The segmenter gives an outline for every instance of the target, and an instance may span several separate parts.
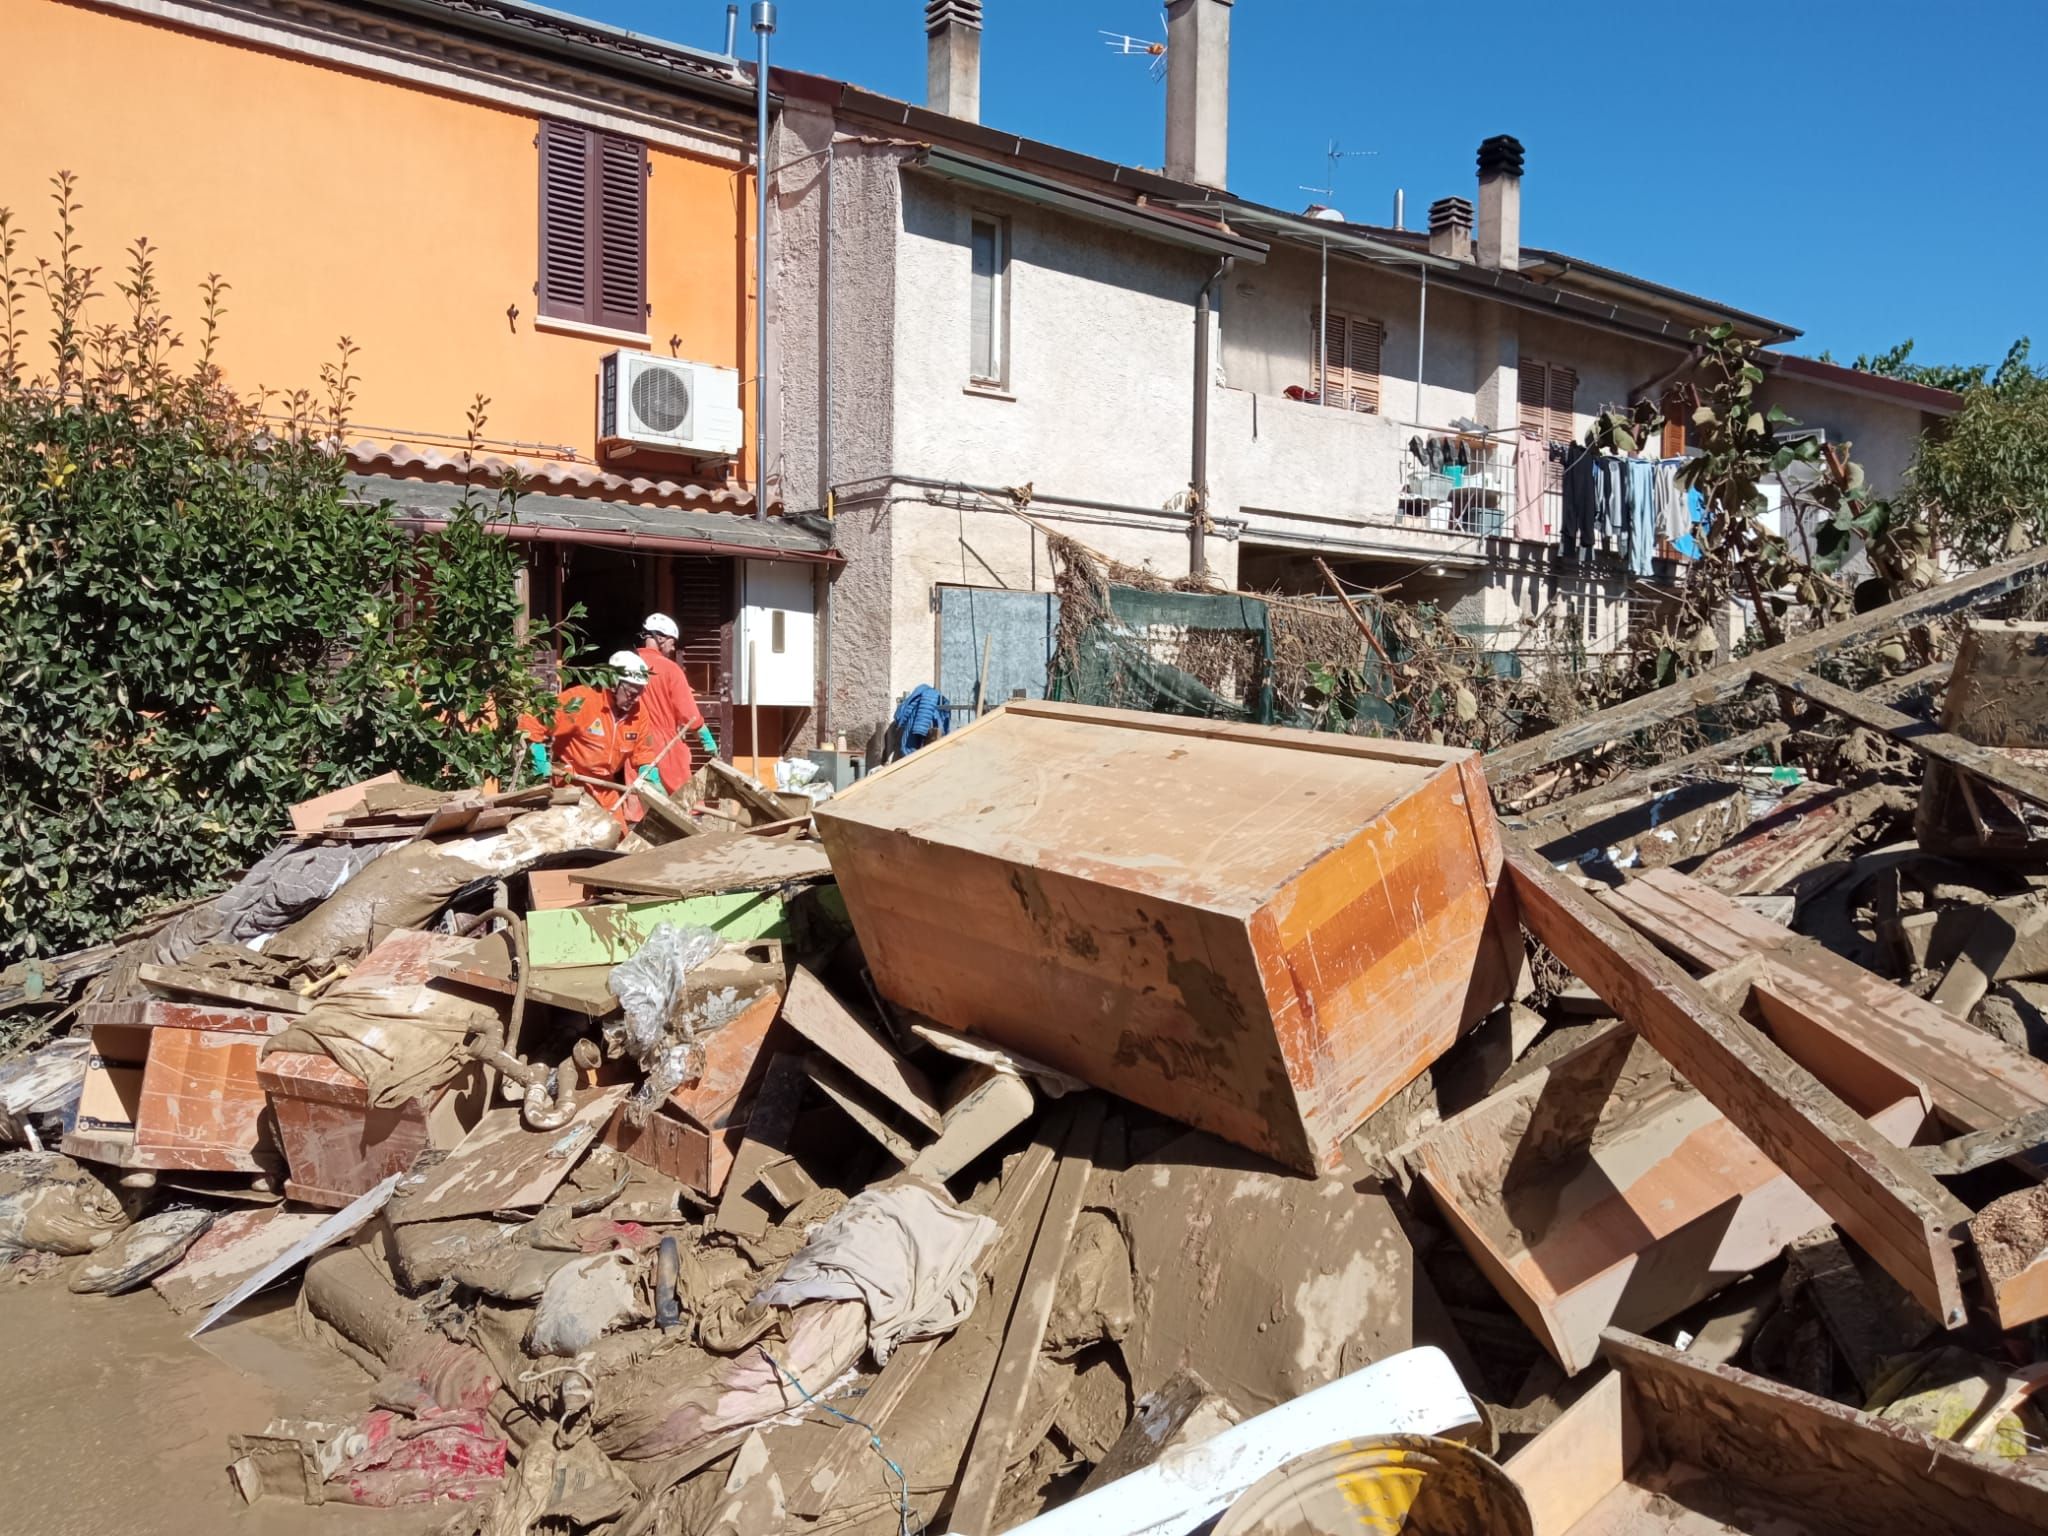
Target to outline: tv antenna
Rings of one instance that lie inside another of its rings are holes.
[[[1321,186],[1299,185],[1300,190],[1320,195],[1328,203],[1335,203],[1337,172],[1341,161],[1346,158],[1373,157],[1378,154],[1378,150],[1345,150],[1335,138],[1328,141],[1325,153],[1327,185]]]
[[[1098,29],[1106,44],[1114,52],[1122,56],[1143,57],[1150,59],[1148,75],[1156,83],[1163,79],[1166,71],[1168,46],[1166,42],[1145,39],[1127,34]],[[1161,32],[1168,31],[1165,12],[1161,11]]]

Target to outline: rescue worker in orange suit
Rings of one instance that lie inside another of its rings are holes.
[[[650,738],[644,701],[650,676],[647,664],[635,653],[620,650],[609,658],[614,677],[610,687],[579,685],[561,691],[551,718],[545,722],[532,715],[521,715],[519,724],[528,742],[535,771],[540,777],[581,775],[593,779],[629,783],[642,772],[652,774],[656,745]],[[638,801],[618,789],[585,784],[586,791],[623,822],[637,821],[643,811]]]
[[[674,619],[657,612],[645,619],[638,656],[648,664],[651,679],[640,706],[647,718],[661,785],[671,792],[690,779],[694,760],[685,733],[692,733],[707,758],[716,756],[717,748],[678,659],[679,631]]]

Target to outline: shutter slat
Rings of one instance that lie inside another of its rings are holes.
[[[637,332],[645,329],[647,321],[645,281],[646,150],[640,142],[608,134],[596,134],[596,208],[597,323]]]
[[[1346,318],[1335,311],[1319,316],[1318,330],[1322,343],[1325,364],[1320,371],[1319,386],[1321,392],[1318,403],[1342,407],[1348,403],[1349,381]]]
[[[1547,404],[1548,365],[1525,357],[1518,363],[1518,424],[1523,435],[1543,440],[1550,438]]]
[[[1549,370],[1547,394],[1550,436],[1553,441],[1572,441],[1575,437],[1574,401],[1576,385],[1576,374],[1572,369],[1553,364]]]
[[[1378,320],[1354,319],[1350,321],[1349,342],[1350,406],[1354,411],[1377,414],[1380,407],[1381,359],[1383,328]]]
[[[544,119],[540,125],[540,312],[547,316],[580,320],[593,319],[589,240],[590,204],[589,181],[590,131],[570,124]]]

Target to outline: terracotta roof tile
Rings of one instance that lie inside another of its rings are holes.
[[[346,449],[349,468],[356,473],[444,483],[470,483],[493,488],[515,472],[524,477],[526,488],[538,493],[683,510],[751,512],[755,502],[751,491],[737,487],[612,474],[593,464],[555,460],[516,459],[498,455],[481,455],[471,459],[464,453],[400,443],[357,440]]]

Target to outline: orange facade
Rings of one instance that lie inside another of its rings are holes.
[[[118,317],[114,287],[128,244],[144,235],[159,252],[159,281],[189,348],[196,336],[201,280],[216,271],[231,283],[219,357],[232,383],[246,390],[312,388],[345,334],[357,345],[353,436],[422,444],[460,442],[472,398],[489,396],[486,432],[496,452],[595,458],[598,359],[626,343],[537,326],[539,182],[536,140],[542,118],[562,111],[647,142],[645,350],[750,373],[752,180],[737,131],[717,122],[701,133],[642,124],[595,98],[545,97],[524,82],[357,52],[345,39],[282,40],[270,23],[223,24],[239,36],[61,0],[8,0],[8,86],[0,98],[0,207],[11,208],[24,261],[55,255],[50,179],[62,170],[77,175],[85,259],[101,267],[101,319]],[[693,466],[644,454],[607,465],[635,475],[752,473],[747,463]]]

